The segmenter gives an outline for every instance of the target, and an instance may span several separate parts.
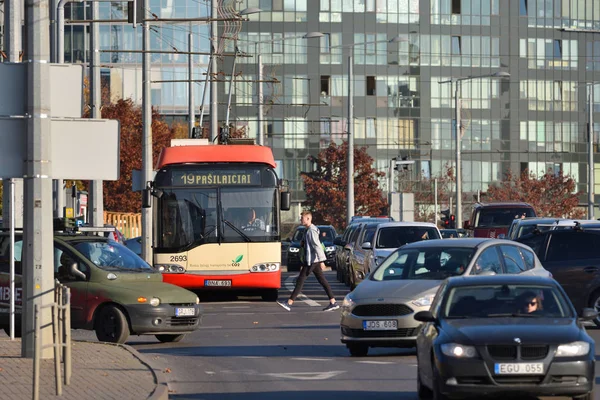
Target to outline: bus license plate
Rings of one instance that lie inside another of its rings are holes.
[[[396,330],[397,328],[397,321],[395,320],[381,320],[377,321],[363,321],[363,326],[364,330]]]
[[[176,308],[175,310],[175,314],[177,317],[182,316],[195,316],[195,309],[193,308]]]
[[[537,375],[544,374],[544,363],[495,363],[495,375]]]
[[[231,287],[231,280],[205,280],[205,286],[209,286],[226,287]]]

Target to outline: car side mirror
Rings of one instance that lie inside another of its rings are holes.
[[[420,311],[414,315],[414,319],[417,321],[422,322],[434,322],[437,320],[436,319],[431,312],[432,311]]]
[[[148,188],[142,190],[142,208],[150,208],[152,205],[152,189]]]
[[[598,313],[595,309],[591,308],[583,308],[580,319],[586,321],[590,321],[598,317]]]
[[[78,269],[78,263],[75,262],[71,264],[69,270],[69,274],[72,276],[82,280],[86,280],[87,278],[85,274],[86,273],[84,273]]]
[[[469,229],[470,227],[470,221],[463,221],[463,229]]]
[[[372,245],[371,242],[364,242],[362,245],[362,247],[363,249],[368,250],[372,249]]]
[[[290,210],[291,204],[291,192],[281,192],[280,195],[280,209],[284,211],[286,211]]]

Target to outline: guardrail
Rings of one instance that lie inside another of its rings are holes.
[[[125,237],[129,239],[130,238],[136,237],[141,235],[141,213],[128,213],[114,212],[104,211],[104,223],[106,224],[113,225],[122,232]]]
[[[72,371],[71,356],[71,326],[70,303],[70,289],[56,281],[54,293],[54,303],[42,306],[35,305],[34,311],[35,315],[34,324],[34,339],[35,341],[33,359],[34,363],[33,378],[33,400],[39,400],[40,365],[41,353],[43,349],[53,347],[54,353],[56,395],[62,396],[62,389],[61,370],[60,365],[62,360],[64,367],[64,384],[69,386]],[[49,326],[41,326],[40,321],[40,312],[42,308],[52,308],[52,320],[51,325],[53,332],[53,342],[49,344],[43,344],[41,338],[41,329]]]

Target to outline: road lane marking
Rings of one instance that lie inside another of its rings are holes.
[[[396,364],[395,362],[379,361],[356,361],[357,363],[370,364],[388,365],[392,364]]]
[[[291,358],[291,360],[304,361],[332,361],[332,359],[322,358]]]
[[[274,377],[287,379],[306,380],[324,380],[329,379],[347,371],[329,371],[327,372],[311,372],[289,373],[268,373],[263,375]]]
[[[304,302],[310,306],[315,307],[321,306],[320,304],[301,293],[296,299]],[[294,285],[295,276],[290,276],[285,280],[284,284],[286,288],[290,293],[294,291],[295,283]]]

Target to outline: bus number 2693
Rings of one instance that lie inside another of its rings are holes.
[[[187,260],[187,256],[185,255],[178,255],[174,256],[170,256],[170,261],[173,262],[186,262]]]

